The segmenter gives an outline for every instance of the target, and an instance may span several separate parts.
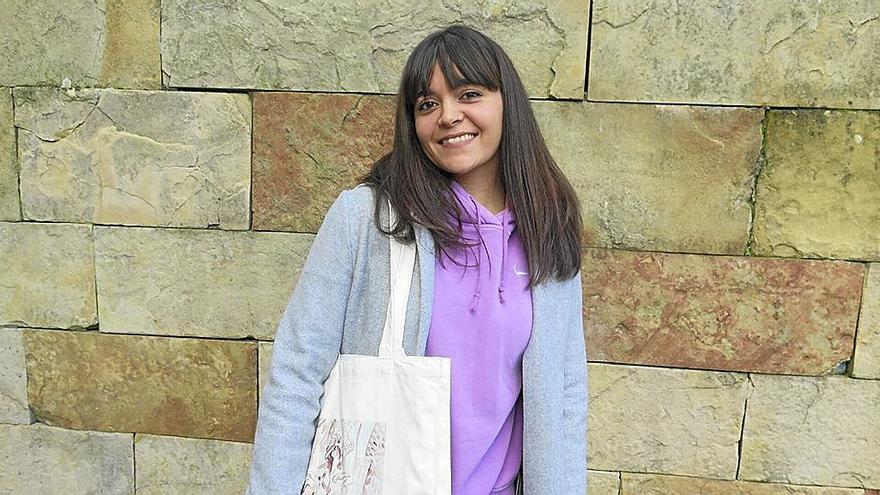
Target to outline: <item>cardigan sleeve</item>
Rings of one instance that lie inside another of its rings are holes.
[[[284,311],[276,333],[268,378],[261,395],[247,495],[277,494],[299,494],[304,483],[325,381],[335,363],[341,348],[344,320],[352,277],[354,257],[348,218],[351,214],[347,204],[350,192],[346,191],[337,198],[327,213],[311,246],[295,289]]]
[[[581,495],[587,493],[587,440],[588,390],[585,341],[583,328],[581,275],[579,272],[569,283],[573,283],[572,291],[574,299],[568,327],[568,339],[565,360],[563,421],[567,439],[565,452],[566,458],[565,470],[569,474],[565,481],[569,484],[564,493]]]

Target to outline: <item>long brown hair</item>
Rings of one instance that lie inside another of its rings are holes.
[[[379,200],[375,204],[374,221],[382,232],[409,242],[413,239],[412,223],[418,223],[430,231],[438,251],[465,245],[460,239],[461,212],[450,187],[452,175],[435,165],[423,151],[415,131],[415,103],[418,96],[427,94],[432,68],[437,64],[452,88],[467,84],[474,84],[501,91],[503,108],[502,133],[498,154],[499,177],[508,201],[512,206],[529,265],[530,287],[551,279],[564,280],[575,276],[580,271],[582,219],[576,193],[551,156],[540,131],[525,89],[512,62],[500,46],[482,33],[463,25],[454,25],[429,35],[416,46],[406,62],[399,87],[392,150],[374,163],[371,170],[359,181],[374,186]],[[401,219],[389,232],[383,229],[379,221],[379,206],[388,197]]]

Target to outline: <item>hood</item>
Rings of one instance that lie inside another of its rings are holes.
[[[465,239],[471,239],[478,240],[483,247],[483,225],[496,225],[501,227],[502,245],[500,276],[499,284],[497,290],[500,303],[504,303],[504,279],[507,248],[510,237],[516,227],[515,219],[509,201],[504,210],[494,215],[485,207],[477,202],[458,181],[451,180],[451,188],[462,210],[462,233]],[[470,308],[471,313],[476,312],[481,292],[481,282],[480,275],[484,268],[477,265],[477,279]],[[487,235],[494,234],[494,228],[486,232]]]

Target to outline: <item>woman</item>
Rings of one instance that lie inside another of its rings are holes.
[[[451,357],[451,430],[453,495],[513,494],[519,478],[522,493],[529,495],[579,495],[586,492],[586,364],[581,311],[580,243],[581,213],[575,193],[550,156],[536,123],[524,87],[510,59],[496,43],[472,28],[453,26],[428,36],[414,49],[405,66],[399,89],[393,150],[376,162],[359,187],[343,192],[329,210],[319,230],[277,332],[269,377],[261,398],[249,494],[298,493],[306,473],[323,384],[339,353],[377,355],[388,297],[388,234],[416,243],[418,254],[405,325],[404,349],[408,355]],[[386,229],[382,220],[386,197],[401,217],[395,229]]]

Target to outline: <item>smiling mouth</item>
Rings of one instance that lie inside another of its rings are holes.
[[[461,135],[441,140],[438,144],[445,145],[452,145],[459,144],[471,141],[476,137],[476,133],[466,133]]]

